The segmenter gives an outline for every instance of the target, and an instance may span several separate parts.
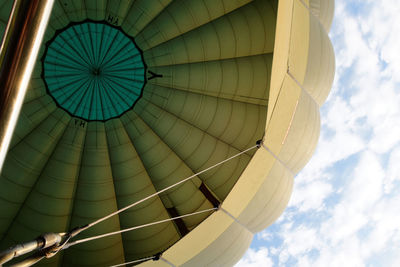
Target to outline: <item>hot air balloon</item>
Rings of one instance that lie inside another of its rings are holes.
[[[0,178],[0,250],[33,239],[46,232],[67,232],[75,228],[87,225],[149,196],[154,196],[81,232],[72,241],[141,226],[146,227],[72,245],[48,259],[39,262],[37,266],[107,266],[130,263],[142,266],[229,266],[237,262],[249,246],[254,234],[264,229],[277,219],[288,203],[295,175],[307,162],[314,151],[320,131],[319,109],[327,97],[333,82],[335,63],[333,49],[327,33],[333,20],[334,0],[142,0],[130,1],[86,0],[60,0],[55,2],[50,19]],[[7,18],[11,1],[2,0],[1,31]]]

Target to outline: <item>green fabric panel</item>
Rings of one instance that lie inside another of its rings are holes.
[[[86,10],[84,1],[78,0],[61,0],[60,3],[64,12],[67,16],[69,20],[69,21],[74,22],[83,21],[86,17]]]
[[[237,149],[222,141],[217,137],[211,135],[163,110],[151,103],[147,102],[142,99],[135,110],[142,109],[140,115],[153,130],[179,157],[190,168],[196,172],[206,168],[215,164],[230,156],[239,152]],[[221,185],[227,183],[227,187],[226,192],[229,192],[235,182],[242,172],[234,173],[235,169],[241,169],[246,166],[251,157],[245,154],[237,158],[200,176],[201,179],[214,190]],[[220,121],[216,115],[214,118],[215,123],[228,122],[231,115],[239,122],[241,121],[231,109],[231,102],[225,102],[229,105],[228,109],[232,112],[223,112],[215,113],[223,116]],[[220,199],[224,199],[226,194],[220,194],[216,193]],[[210,153],[197,153],[198,150],[205,150]],[[214,179],[218,179],[218,183],[214,185]],[[222,193],[225,190],[219,189]]]
[[[270,76],[272,65],[272,54],[261,54],[263,55],[249,56],[231,59],[172,65],[152,68],[156,73],[162,73],[166,78],[150,80],[149,83],[181,90],[185,92],[190,92],[222,98],[235,101],[263,105],[267,105],[269,92]]]
[[[61,1],[54,1],[53,9],[51,15],[47,30],[46,29],[45,37],[45,41],[50,39],[50,38],[54,36],[54,32],[59,29],[61,29],[67,26],[70,22],[70,21],[64,9],[65,4]],[[47,40],[46,36],[50,37]],[[68,1],[66,4],[68,5]]]
[[[7,234],[11,240],[21,240],[22,236],[20,231],[11,232],[10,230],[15,219],[24,204],[26,204],[28,195],[32,191],[49,159],[52,155],[70,119],[63,111],[57,110],[49,116],[47,120],[42,122],[37,126],[37,130],[32,132],[12,149],[10,151],[7,156],[7,164],[3,168],[0,178],[0,205],[1,209],[0,216],[0,240]],[[30,235],[24,238],[35,238],[36,234],[33,236]]]
[[[132,34],[140,45],[143,50],[147,50],[160,44],[201,26],[222,16],[238,8],[251,1],[252,0],[207,0],[203,1],[193,0],[175,0],[153,21],[136,36],[135,32],[132,32]]]
[[[264,1],[259,0],[250,3],[230,13],[182,35],[149,49],[143,49],[146,63],[149,67],[160,66],[207,61],[269,53],[273,52],[276,16],[272,8]],[[141,47],[144,45],[137,38],[137,44]]]
[[[10,145],[10,150],[18,143],[27,135],[34,130],[37,126],[39,124],[46,119],[57,109],[56,105],[50,96],[44,95],[45,96],[40,96],[31,101],[27,102],[23,105],[22,112],[20,113],[19,120],[16,126],[15,132]]]
[[[34,129],[39,123],[47,118],[50,114],[54,112],[57,107],[53,100],[51,96],[48,95],[46,91],[45,84],[42,78],[42,68],[41,64],[36,64],[33,71],[30,83],[29,82],[27,91],[19,118],[10,147],[10,149]]]
[[[87,127],[85,140],[76,191],[71,220],[70,229],[81,226],[93,221],[117,210],[117,206],[110,162],[104,125],[104,123],[94,122],[84,126]],[[79,263],[83,265],[102,265],[113,264],[124,261],[124,256],[121,235],[115,235],[103,240],[95,240],[75,247],[71,247],[65,254],[63,260],[66,265],[73,264],[79,260]],[[121,229],[118,216],[114,216],[108,220],[91,228],[86,231],[81,233],[81,237],[87,237]]]
[[[86,0],[84,1],[86,14],[89,19],[94,20],[104,20],[105,18],[105,11],[108,1],[106,0]]]
[[[133,0],[116,0],[112,1],[107,1],[107,6],[105,12],[105,20],[109,23],[116,26],[121,26],[122,22],[124,21],[128,11],[132,8],[131,7],[135,1]]]
[[[80,159],[85,134],[84,130],[76,127],[72,120],[65,130],[63,135],[58,142],[52,154],[29,194],[26,198],[25,203],[14,218],[14,222],[8,230],[7,238],[3,242],[11,244],[18,240],[28,240],[33,239],[43,233],[51,231],[58,232],[64,232],[69,229],[69,220],[71,213],[76,181],[79,169]],[[56,262],[58,257],[49,261]]]
[[[160,14],[160,12],[164,11],[173,0],[136,0],[133,4],[121,26],[126,33],[131,36],[135,37],[138,33],[142,31],[145,26],[149,24],[151,25],[153,20]]]
[[[149,125],[134,112],[130,111],[121,118],[124,123],[129,134],[146,169],[149,174],[156,189],[159,190],[177,182],[186,177],[193,175],[192,171],[172,149],[149,127]],[[174,206],[180,214],[184,214],[193,212],[197,210],[205,200],[205,196],[200,196],[198,188],[202,182],[197,178],[181,185],[176,188],[172,189],[161,195],[165,207],[168,208]],[[191,218],[184,218],[187,227],[193,227],[193,223],[197,225],[199,221],[195,222],[191,222]],[[128,127],[128,124],[133,125],[135,127]],[[207,215],[202,214],[203,218]],[[210,202],[208,207],[211,207]]]
[[[144,93],[144,98],[148,101],[192,125],[226,143],[232,144],[237,149],[242,150],[254,144],[256,140],[261,138],[263,134],[262,122],[265,121],[265,106],[251,104],[239,102],[232,102],[225,99],[217,98],[170,88],[155,86],[148,86],[148,90]],[[226,114],[231,115],[228,121],[232,121],[232,123],[220,120],[218,124],[214,122],[214,116],[217,117],[216,113]],[[168,101],[165,100],[168,95]]]
[[[13,3],[13,1],[7,0],[0,0],[0,39],[2,39],[8,22],[8,19],[10,15]]]
[[[105,125],[109,153],[111,162],[118,207],[122,208],[147,196],[156,192],[151,180],[136,151],[128,134],[120,120],[109,120]],[[178,235],[172,222],[167,223],[158,225],[151,227],[140,229],[134,232],[126,233],[122,235],[125,253],[128,261],[138,259],[144,255],[150,256],[155,254],[159,251],[165,249],[178,240]],[[147,201],[120,214],[120,220],[121,228],[127,228],[169,218],[169,217],[159,197]],[[151,237],[158,246],[150,246],[146,239]]]

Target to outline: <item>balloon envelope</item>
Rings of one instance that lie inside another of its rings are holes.
[[[223,0],[201,1],[197,0],[175,1],[168,0],[102,1],[63,0],[55,2],[51,18],[0,179],[0,248],[32,239],[45,232],[64,232],[91,222],[128,205],[255,145],[257,140],[264,139],[263,147],[243,154],[183,184],[101,223],[80,234],[80,238],[106,233],[208,209],[221,204],[223,208],[215,212],[207,212],[74,246],[50,259],[42,261],[40,265],[89,266],[107,266],[149,257],[163,252],[162,261],[143,263],[148,265],[169,262],[177,266],[229,265],[238,260],[251,241],[253,234],[269,225],[281,214],[289,199],[294,175],[305,165],[314,150],[319,135],[319,107],[327,97],[333,78],[334,62],[333,51],[327,34],[333,15],[333,1]],[[5,7],[12,1],[2,1]],[[1,21],[7,21],[4,12]]]

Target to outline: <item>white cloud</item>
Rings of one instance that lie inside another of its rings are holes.
[[[315,181],[311,183],[307,183],[300,185],[295,184],[295,188],[290,201],[289,206],[294,206],[298,208],[299,212],[303,212],[308,211],[313,209],[318,210],[324,208],[323,202],[325,198],[326,198],[333,192],[332,185],[329,183],[319,181]]]
[[[273,266],[273,262],[269,255],[269,251],[266,247],[262,247],[255,250],[254,251],[251,247],[243,257],[235,266],[238,267],[252,267],[256,266],[263,267],[271,267]]]
[[[396,146],[392,151],[389,158],[388,165],[387,174],[384,181],[384,190],[386,194],[391,193],[394,188],[396,182],[400,181],[400,146]]]

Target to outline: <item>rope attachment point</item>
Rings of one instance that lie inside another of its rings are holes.
[[[261,146],[263,142],[263,139],[261,139],[257,141],[256,142],[257,149],[259,149]]]

